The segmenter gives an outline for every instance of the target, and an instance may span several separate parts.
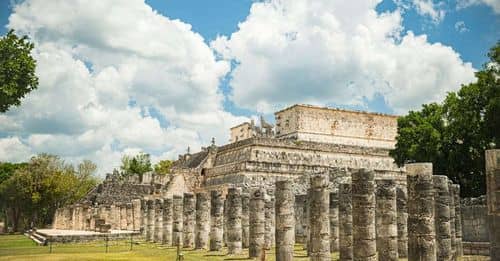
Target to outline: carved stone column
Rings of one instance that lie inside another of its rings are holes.
[[[242,211],[241,198],[241,188],[229,188],[227,198],[228,217],[227,224],[227,240],[228,254],[240,254],[242,251],[242,234],[241,215]]]
[[[155,219],[155,207],[154,209],[155,204],[154,200],[150,199],[148,200],[147,201],[147,223],[146,228],[147,226],[146,233],[146,240],[149,241],[154,241],[154,237]]]
[[[210,191],[211,198],[210,205],[211,203],[210,212],[210,235],[209,233],[210,241],[210,248],[209,246],[210,251],[218,251],[222,249],[223,243],[223,233],[224,201],[222,192],[218,191]]]
[[[194,239],[195,225],[196,221],[195,212],[196,204],[194,194],[190,193],[184,193],[183,219],[183,248],[194,248]]]
[[[241,216],[242,224],[242,247],[244,248],[248,248],[249,246],[249,205],[250,195],[247,193],[242,193],[241,197],[242,201],[242,218]]]
[[[172,241],[173,219],[173,202],[172,198],[165,198],[163,201],[163,239],[162,244],[164,244],[170,246],[172,245]]]
[[[154,242],[160,243],[163,242],[163,200],[161,199],[156,199],[155,202],[155,225],[154,238]]]
[[[174,195],[173,198],[173,232],[172,237],[173,245],[176,246],[180,245],[181,247],[183,244],[183,239],[182,241],[183,231],[183,198],[182,196]]]
[[[490,256],[491,260],[500,257],[500,150],[488,150],[485,152],[486,170],[486,176],[487,198],[488,213],[490,245]]]
[[[262,189],[256,189],[251,195],[250,201],[249,212],[249,221],[250,225],[249,236],[249,257],[252,258],[259,257],[261,252],[264,247],[265,241],[265,191]]]
[[[195,241],[195,249],[206,249],[208,248],[210,225],[210,201],[209,196],[206,192],[196,193],[196,218]]]
[[[267,250],[271,249],[275,242],[275,202],[274,195],[273,191],[269,190],[268,189],[267,194],[267,195],[265,199],[265,216],[266,220],[265,247]]]
[[[443,260],[451,260],[453,256],[451,244],[450,212],[450,196],[448,182],[448,176],[436,175],[433,178],[434,189],[435,205],[435,221],[436,243],[436,252],[438,261]]]
[[[452,184],[452,188],[454,192],[455,216],[455,235],[456,253],[456,257],[460,257],[463,256],[462,235],[461,211],[460,200],[460,185],[456,184]]]
[[[432,261],[436,260],[435,230],[434,217],[434,194],[432,172],[432,163],[412,163],[414,164],[406,164],[408,193],[408,260],[427,260]]]
[[[139,231],[141,226],[141,200],[139,199],[136,199],[132,200],[132,210],[133,228],[131,228],[135,231]]]
[[[377,237],[376,244],[379,260],[385,260],[389,261],[391,260],[398,261],[398,245],[397,222],[396,184],[393,179],[376,180],[377,187],[376,190],[376,233]]]
[[[375,199],[375,189],[374,172],[370,170],[361,169],[352,173],[352,201],[353,207],[352,211],[353,219],[353,246],[354,260],[377,260],[375,220],[375,208],[376,204]]]
[[[353,249],[352,226],[352,211],[351,184],[346,184],[344,183],[339,185],[339,255],[341,261],[349,261],[353,260]]]
[[[330,232],[329,209],[329,193],[328,188],[329,180],[327,174],[317,174],[311,176],[310,181],[310,201],[311,199],[310,208],[310,260],[315,261],[331,260],[330,247]]]
[[[276,261],[289,261],[293,260],[293,256],[295,232],[295,227],[294,206],[295,198],[293,192],[293,183],[290,179],[285,181],[280,181],[276,182],[276,206],[275,204],[276,214],[275,218],[276,222],[276,229],[275,233],[276,241]]]
[[[339,224],[339,220],[338,199],[338,193],[336,192],[332,192],[334,193],[330,193],[330,210],[329,214],[330,218],[330,252],[338,252],[339,250],[339,232],[338,228]]]
[[[398,246],[398,258],[406,258],[408,255],[408,235],[407,222],[408,218],[407,203],[407,187],[402,185],[397,185],[397,212]]]
[[[133,211],[133,207],[132,203],[126,203],[126,225],[127,223],[126,228],[127,230],[132,231],[134,228]]]

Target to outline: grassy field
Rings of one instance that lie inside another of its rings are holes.
[[[176,248],[166,248],[156,244],[146,243],[134,244],[132,252],[130,249],[130,243],[126,241],[110,241],[107,254],[104,242],[81,243],[75,244],[54,244],[52,247],[52,253],[49,253],[49,246],[37,246],[29,239],[22,235],[4,235],[0,237],[0,260],[38,260],[36,261],[55,260],[175,260],[176,256]],[[213,252],[193,250],[183,250],[184,257],[184,261],[207,260],[252,260],[247,258],[247,253],[245,250],[243,255],[228,256],[226,250],[219,252]],[[295,256],[294,260],[308,260],[301,246],[297,245],[295,249]],[[270,251],[267,255],[267,260],[274,260],[274,252]],[[332,260],[338,260],[338,254],[333,256]]]

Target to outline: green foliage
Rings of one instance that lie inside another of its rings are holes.
[[[162,175],[165,175],[170,174],[171,166],[172,168],[173,161],[169,160],[160,160],[154,167],[155,173]]]
[[[75,171],[73,166],[65,163],[57,156],[46,154],[41,154],[34,157],[24,166],[15,170],[12,175],[0,184],[0,208],[4,210],[7,214],[8,218],[15,231],[19,229],[19,221],[26,225],[32,222],[36,225],[41,226],[50,222],[56,209],[61,206],[73,203],[86,195],[87,192],[96,185],[97,181],[93,175],[97,166],[89,161],[85,161],[77,166],[78,171]]]
[[[136,174],[138,174],[141,180],[144,173],[145,173],[152,170],[152,166],[149,154],[143,153],[142,152],[134,156],[126,155],[125,154],[122,158],[122,164],[120,167],[122,176],[128,176]]]
[[[35,74],[36,62],[31,55],[31,52],[34,47],[34,44],[30,42],[26,36],[19,38],[11,29],[7,34],[0,39],[0,112],[6,112],[10,106],[14,105],[18,106],[22,98],[31,91],[37,88],[38,84],[38,79]]]
[[[4,181],[8,179],[9,177],[13,175],[16,170],[24,167],[27,166],[27,163],[16,163],[4,162],[0,162],[0,184]]]
[[[485,193],[484,160],[484,153],[486,149],[498,147],[500,143],[500,41],[491,50],[489,54],[490,60],[476,75],[477,81],[467,85],[463,85],[459,91],[449,93],[442,104],[434,104],[423,105],[422,111],[410,111],[408,115],[398,119],[398,132],[396,148],[389,153],[400,166],[409,161],[424,162],[432,162],[435,174],[446,175],[461,185],[462,196],[477,196]]]

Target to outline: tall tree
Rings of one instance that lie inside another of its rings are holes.
[[[38,84],[38,77],[35,75],[36,63],[35,59],[31,56],[31,52],[35,45],[29,41],[27,36],[19,37],[11,29],[7,34],[0,39],[0,112],[5,112],[13,105],[17,106],[20,105],[21,99],[28,93],[37,88]]]
[[[128,176],[136,174],[138,174],[141,181],[142,181],[142,178],[143,174],[147,172],[152,170],[152,166],[150,158],[150,155],[142,152],[138,154],[133,156],[128,155],[124,155],[122,158],[122,164],[120,167],[122,176]]]
[[[485,193],[484,160],[484,150],[491,148],[499,147],[500,141],[500,41],[490,51],[488,55],[490,59],[476,75],[477,81],[461,87],[459,91],[449,93],[442,104],[435,104],[423,105],[422,111],[410,111],[408,115],[398,119],[398,132],[396,148],[390,154],[400,166],[409,161],[433,162],[435,174],[444,174],[460,184],[462,196],[477,196]]]
[[[155,173],[162,175],[165,175],[170,174],[171,168],[173,164],[173,161],[169,160],[160,160],[154,167]]]

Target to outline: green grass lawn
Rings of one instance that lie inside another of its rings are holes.
[[[130,242],[124,241],[109,241],[108,253],[105,253],[105,242],[61,244],[53,244],[51,254],[48,246],[39,246],[23,235],[2,235],[0,238],[0,260],[38,260],[36,261],[53,260],[175,260],[176,252],[176,248],[168,248],[149,243],[134,244],[132,252],[130,249]],[[183,250],[185,261],[206,260],[252,260],[247,257],[247,249],[244,250],[244,255],[240,255],[230,256],[226,255],[227,251],[225,249],[220,252],[213,252],[194,250]],[[295,248],[295,256],[294,260],[308,260],[305,252],[299,244]],[[266,260],[274,260],[274,251],[268,251]],[[332,260],[338,260],[338,253],[333,255]]]

